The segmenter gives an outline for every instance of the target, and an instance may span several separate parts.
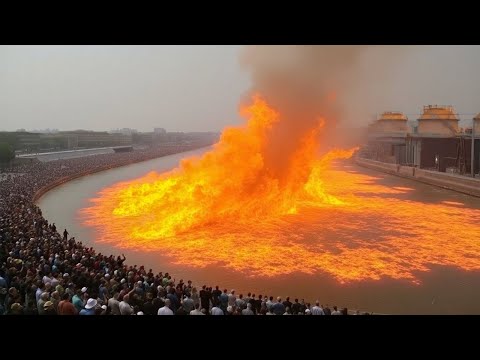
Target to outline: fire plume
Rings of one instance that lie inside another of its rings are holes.
[[[181,163],[180,168],[165,174],[152,174],[127,184],[123,183],[104,191],[102,197],[94,201],[96,205],[89,213],[98,215],[97,211],[113,215],[116,219],[133,220],[130,235],[135,239],[151,239],[174,236],[182,232],[219,222],[251,223],[296,212],[297,205],[305,201],[327,203],[341,203],[335,198],[324,193],[319,178],[321,171],[332,160],[343,157],[350,157],[354,151],[333,150],[320,159],[316,158],[318,136],[324,124],[324,120],[320,119],[316,128],[312,129],[301,141],[301,147],[288,159],[284,160],[289,163],[281,176],[270,169],[265,160],[264,154],[269,144],[269,132],[279,120],[279,114],[274,110],[259,96],[255,96],[252,105],[242,108],[241,113],[250,118],[245,127],[232,127],[225,129],[219,142],[201,158],[184,159]]]

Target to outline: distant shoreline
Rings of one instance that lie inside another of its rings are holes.
[[[178,154],[186,152],[210,147],[212,145],[206,145],[208,146],[203,146],[186,150],[176,151],[158,156],[144,158],[146,159],[128,161],[124,163],[115,165],[106,165],[101,167],[88,170],[68,176],[59,179],[41,188],[34,194],[32,202],[36,204],[41,197],[51,190],[57,187],[75,179],[92,174],[116,168],[151,160],[171,155]]]

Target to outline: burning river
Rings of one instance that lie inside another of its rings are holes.
[[[408,195],[415,189],[407,186],[390,186],[381,184],[380,177],[336,167],[336,160],[350,158],[354,150],[332,150],[321,155],[317,154],[317,137],[325,123],[320,118],[316,127],[304,135],[295,151],[283,160],[287,165],[280,168],[266,160],[265,150],[269,145],[269,132],[278,120],[278,114],[261,99],[257,97],[252,105],[243,110],[249,119],[247,126],[225,130],[219,143],[201,157],[183,160],[180,167],[167,173],[152,172],[141,178],[115,184],[101,190],[81,212],[82,225],[95,229],[98,241],[120,248],[146,252],[160,251],[172,264],[196,269],[211,268],[221,271],[234,271],[251,279],[320,274],[328,276],[344,286],[357,282],[390,280],[405,281],[415,286],[422,285],[421,275],[438,266],[465,271],[480,271],[480,209],[463,206],[462,202],[449,200],[433,202],[416,201]]]

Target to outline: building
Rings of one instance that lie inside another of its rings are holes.
[[[119,133],[110,134],[107,132],[101,132],[81,130],[77,130],[75,131],[63,131],[59,133],[61,135],[67,138],[70,138],[69,142],[70,146],[69,148],[84,148],[105,147],[127,145],[132,145],[132,136]]]
[[[404,163],[406,153],[405,149],[406,143],[406,137],[410,130],[408,124],[408,118],[401,112],[385,112],[369,126],[368,133],[368,146],[362,150],[363,155],[369,158],[379,161],[391,163]]]
[[[471,163],[471,130],[464,132],[459,127],[459,117],[452,106],[427,105],[423,107],[423,112],[416,123],[411,123],[401,112],[385,112],[369,126],[368,142],[361,152],[361,156],[378,161],[446,172],[470,173]],[[475,126],[474,172],[478,173],[480,166],[480,114],[474,117]]]
[[[115,129],[110,131],[111,134],[118,134],[129,135],[136,134],[138,131],[136,129],[128,128],[124,128],[120,129]]]
[[[459,165],[457,159],[462,159],[464,151],[461,149],[466,145],[461,138],[460,130],[458,125],[459,117],[455,114],[453,106],[435,105],[423,106],[423,112],[418,121],[418,125],[415,131],[407,135],[406,142],[406,159],[405,164],[417,167],[445,172],[447,168],[456,167]]]
[[[18,131],[14,132],[0,132],[0,142],[4,142],[9,144],[15,151],[20,152],[24,152],[37,151],[40,147],[40,134],[35,133],[31,133],[24,131]]]

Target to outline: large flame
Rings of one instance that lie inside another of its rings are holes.
[[[219,265],[251,275],[273,276],[298,272],[313,273],[320,271],[329,273],[342,282],[388,277],[418,282],[417,271],[427,271],[432,264],[449,265],[468,270],[480,270],[480,243],[474,241],[480,232],[480,210],[461,208],[451,203],[427,204],[399,199],[412,188],[391,188],[376,184],[373,177],[332,168],[332,160],[351,157],[355,150],[333,150],[321,156],[317,154],[319,134],[323,131],[324,119],[319,119],[316,126],[303,135],[296,150],[285,159],[281,171],[266,159],[272,129],[282,118],[257,95],[251,105],[241,110],[250,119],[245,126],[227,128],[218,143],[202,157],[183,160],[179,168],[164,174],[152,173],[133,181],[119,183],[103,190],[89,208],[84,209],[85,223],[99,228],[100,240],[126,248],[146,250],[161,250],[176,263],[196,267]]]
[[[219,143],[201,158],[184,159],[179,169],[163,175],[153,174],[129,183],[123,183],[116,187],[104,191],[102,198],[95,201],[96,206],[88,211],[97,218],[98,212],[125,221],[132,220],[130,236],[134,239],[155,239],[174,236],[184,231],[191,231],[197,227],[209,225],[213,223],[251,223],[294,213],[298,205],[305,201],[338,204],[342,202],[325,193],[319,180],[319,175],[332,159],[350,157],[354,150],[333,150],[320,159],[316,158],[318,135],[325,122],[320,119],[316,128],[312,130],[301,139],[301,147],[289,158],[283,160],[288,163],[287,170],[282,176],[270,169],[264,159],[264,154],[268,145],[268,134],[272,127],[279,119],[278,114],[266,104],[266,102],[256,95],[252,105],[241,109],[242,113],[250,119],[245,127],[233,127],[225,129]]]

